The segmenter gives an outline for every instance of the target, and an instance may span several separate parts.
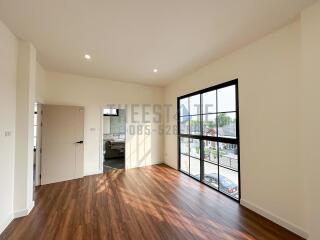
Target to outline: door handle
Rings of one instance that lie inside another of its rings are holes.
[[[83,140],[76,142],[76,144],[83,144]]]

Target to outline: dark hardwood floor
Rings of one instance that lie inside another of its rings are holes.
[[[46,240],[51,239],[65,240],[78,239],[113,239],[117,240],[126,239],[138,240],[143,239],[151,240],[156,239],[229,239],[294,239],[302,239],[288,231],[241,206],[236,202],[224,196],[177,171],[163,165],[127,170],[118,170],[104,174],[86,177],[82,179],[53,184],[40,187],[36,192],[36,205],[30,214],[26,217],[14,220],[0,237],[0,239]]]

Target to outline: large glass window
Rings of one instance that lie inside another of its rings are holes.
[[[180,138],[180,146],[181,146],[180,150],[182,154],[189,155],[189,138]]]
[[[179,167],[181,171],[217,190],[237,200],[240,200],[239,171],[239,132],[238,85],[238,79],[232,81],[186,95],[178,98],[178,125],[179,157]]]
[[[180,158],[181,162],[181,166],[180,167],[181,171],[188,173],[189,173],[189,156],[187,156],[183,154],[181,154]]]
[[[209,185],[217,189],[218,189],[218,166],[216,164],[212,164],[207,162],[204,162],[204,182]]]

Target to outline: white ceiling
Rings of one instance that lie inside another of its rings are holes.
[[[151,85],[165,85],[172,80],[182,76],[237,48],[258,38],[294,20],[302,9],[314,1],[312,0],[0,0],[0,17],[18,37],[32,42],[38,50],[38,58],[40,62],[47,70],[58,71],[116,80],[138,82]],[[86,52],[92,56],[92,61],[85,61],[83,57]],[[159,68],[159,73],[153,73],[153,68]]]

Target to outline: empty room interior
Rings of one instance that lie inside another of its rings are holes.
[[[93,240],[152,239],[273,240],[320,239],[320,150],[318,153],[320,130],[320,2],[316,0],[164,0],[94,0],[28,0],[0,0],[0,240]]]

